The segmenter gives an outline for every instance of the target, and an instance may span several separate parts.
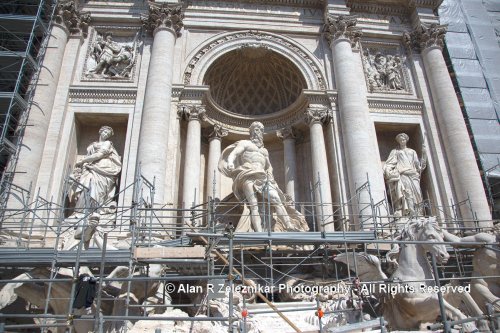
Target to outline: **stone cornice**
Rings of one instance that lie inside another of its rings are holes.
[[[325,22],[324,29],[325,37],[331,45],[335,40],[342,39],[349,39],[354,46],[362,35],[361,29],[356,27],[357,21],[357,16],[348,15],[342,15],[334,16],[336,15],[327,14],[325,18]]]
[[[408,50],[414,49],[422,51],[427,48],[434,47],[438,47],[442,49],[444,45],[444,37],[446,33],[447,29],[447,25],[439,25],[434,23],[429,25],[424,24],[420,24],[414,31],[410,32],[405,32],[403,35],[403,42],[405,46]]]
[[[409,7],[416,8],[430,8],[434,10],[438,8],[441,4],[444,1],[442,0],[409,0],[408,3],[409,3]]]
[[[54,21],[58,24],[62,25],[68,29],[71,34],[77,34],[81,33],[85,38],[88,34],[88,30],[91,20],[90,13],[86,12],[81,12],[77,10],[77,3],[73,0],[63,0],[58,2],[54,15]]]
[[[358,2],[352,1],[348,1],[346,6],[350,7],[350,13],[365,13],[383,15],[405,16],[409,15],[409,8],[405,6],[392,6],[380,4],[373,3],[368,1]]]
[[[324,8],[324,0],[220,0],[216,2],[220,2],[238,3],[251,4],[268,5],[285,6],[301,7],[312,8]],[[206,2],[208,1],[192,0],[187,1],[188,6],[193,4]]]
[[[160,5],[152,3],[149,6],[149,14],[141,16],[142,23],[145,30],[153,34],[157,29],[164,28],[169,28],[175,31],[175,32],[178,37],[183,26],[183,17],[184,19],[183,9],[182,5],[174,4],[162,4]]]

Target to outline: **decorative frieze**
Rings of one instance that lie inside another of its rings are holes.
[[[112,90],[108,89],[104,90],[96,89],[71,89],[69,93],[69,102],[72,103],[99,104],[135,104],[137,94],[136,90]]]
[[[361,29],[356,27],[357,21],[357,16],[352,16],[342,15],[336,16],[329,14],[325,18],[326,24],[325,22],[324,29],[325,37],[330,44],[338,39],[349,39],[354,46],[359,40],[362,35]]]
[[[402,53],[399,45],[372,42],[374,43],[363,43],[362,57],[365,76],[366,81],[369,92],[384,92],[407,93],[411,93],[411,85],[409,82],[409,76],[405,57]]]
[[[86,56],[84,68],[82,75],[82,81],[117,81],[133,81],[140,45],[139,32],[137,28],[105,27],[96,27],[91,35],[90,41]]]
[[[430,47],[438,47],[442,49],[444,45],[444,37],[446,33],[447,29],[447,25],[441,25],[433,23],[429,25],[425,24],[421,24],[412,32],[405,32],[403,35],[403,42],[407,49],[423,50]]]
[[[82,33],[85,38],[88,32],[88,28],[90,24],[91,20],[90,13],[86,12],[81,12],[77,10],[77,3],[73,0],[63,0],[59,1],[54,14],[54,18],[55,22],[66,27],[71,34],[77,34]]]
[[[183,20],[184,16],[182,8],[180,5],[164,4],[159,5],[155,4],[151,4],[149,7],[149,11],[148,15],[142,16],[141,19],[143,25],[146,31],[153,33],[156,29],[161,28],[170,28],[174,30],[178,36],[180,36],[180,32],[183,26]]]
[[[369,107],[371,113],[385,113],[392,114],[415,115],[421,115],[423,112],[423,102],[421,101],[401,100],[397,101],[374,99],[368,99]]]

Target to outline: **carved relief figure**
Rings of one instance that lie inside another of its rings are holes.
[[[402,68],[402,61],[400,56],[389,54],[385,55],[379,52],[374,55],[370,53],[370,50],[366,50],[363,56],[363,61],[366,75],[370,91],[378,90],[383,91],[405,90],[401,76]]]
[[[96,40],[93,45],[91,54],[90,54],[92,61],[95,61],[95,66],[87,72],[86,77],[110,78],[128,78],[134,65],[137,45],[137,33],[132,46],[127,44],[122,45],[114,41],[112,33],[107,33],[103,36],[102,34],[98,34]]]
[[[119,156],[109,138],[114,134],[112,128],[108,126],[103,126],[99,131],[99,140],[89,145],[87,149],[87,155],[75,164],[75,168],[73,173],[75,178],[79,183],[87,188],[91,202],[91,206],[96,207],[96,212],[98,213],[111,204],[115,194],[117,180],[122,166]],[[85,205],[85,199],[82,194],[83,190],[82,186],[75,186],[71,201],[76,202],[75,211],[81,211]]]
[[[219,169],[221,173],[233,179],[233,191],[238,200],[245,202],[250,212],[250,219],[251,225],[242,226],[238,224],[237,231],[251,231],[262,232],[263,228],[261,216],[262,212],[259,211],[259,202],[265,201],[269,201],[273,208],[277,220],[273,228],[274,231],[291,231],[296,230],[307,231],[308,227],[303,216],[287,203],[285,196],[278,186],[273,176],[273,169],[270,163],[269,154],[263,143],[263,133],[264,127],[262,123],[258,122],[253,122],[250,127],[250,140],[241,140],[229,146],[223,152],[219,164]]]
[[[420,179],[422,171],[426,168],[426,163],[427,159],[426,154],[425,145],[422,146],[422,157],[420,160],[413,149],[405,147],[409,139],[408,134],[401,133],[396,136],[396,140],[399,144],[399,148],[393,149],[387,159],[383,168],[385,178],[388,184],[390,195],[394,209],[395,216],[407,216],[417,214],[423,214],[423,209],[419,206],[422,202],[422,195],[420,185]]]

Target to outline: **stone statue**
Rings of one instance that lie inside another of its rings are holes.
[[[116,78],[114,79],[130,77],[131,70],[135,62],[135,58],[138,34],[133,41],[133,46],[125,44],[124,46],[114,41],[112,33],[107,33],[104,35],[98,34],[91,53],[91,58],[97,65],[88,71],[86,77]]]
[[[406,216],[418,214],[422,215],[424,210],[420,206],[423,200],[420,185],[420,179],[422,171],[426,168],[426,163],[427,159],[426,154],[425,145],[422,146],[422,158],[419,159],[416,152],[412,149],[406,147],[409,137],[406,133],[401,133],[396,136],[396,140],[399,144],[399,148],[393,149],[386,161],[383,168],[385,178],[388,184],[390,195],[394,209],[395,216]]]
[[[233,179],[233,192],[237,199],[245,202],[250,212],[250,224],[243,226],[241,222],[238,225],[236,231],[252,231],[261,232],[263,229],[261,215],[264,212],[259,212],[259,202],[268,201],[273,208],[277,220],[273,227],[273,231],[291,231],[295,230],[300,231],[307,231],[308,227],[304,217],[287,202],[285,196],[278,186],[273,176],[273,170],[270,163],[268,151],[263,145],[263,133],[264,127],[262,123],[258,122],[253,122],[250,127],[250,140],[241,140],[227,147],[223,152],[218,166],[221,173]]]
[[[109,138],[114,134],[112,128],[108,126],[102,126],[99,131],[99,141],[94,142],[87,147],[87,155],[75,164],[74,176],[77,181],[88,189],[91,203],[99,211],[105,206],[110,204],[113,200],[115,193],[117,179],[121,169],[121,163],[120,158]],[[83,190],[81,186],[77,186],[73,194],[73,198],[76,203],[75,209],[81,209],[84,199],[81,194]]]
[[[500,280],[494,277],[500,276],[500,223],[497,223],[492,230],[492,234],[486,233],[479,233],[461,238],[457,236],[444,231],[444,240],[454,242],[453,247],[477,247],[473,256],[473,270],[471,282],[471,295],[483,312],[487,313],[486,303],[493,304],[495,313],[500,311]],[[470,242],[476,242],[484,243],[484,246],[471,245]],[[488,276],[494,278],[483,278]]]

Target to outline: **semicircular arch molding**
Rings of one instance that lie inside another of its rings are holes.
[[[319,64],[314,56],[296,42],[283,36],[266,32],[250,30],[231,32],[218,35],[212,38],[195,50],[190,57],[183,79],[185,85],[203,85],[203,80],[206,73],[210,67],[218,58],[227,53],[238,49],[245,45],[253,45],[265,47],[285,57],[289,60],[296,66],[303,76],[307,85],[307,89],[318,90],[326,89],[326,81]]]

